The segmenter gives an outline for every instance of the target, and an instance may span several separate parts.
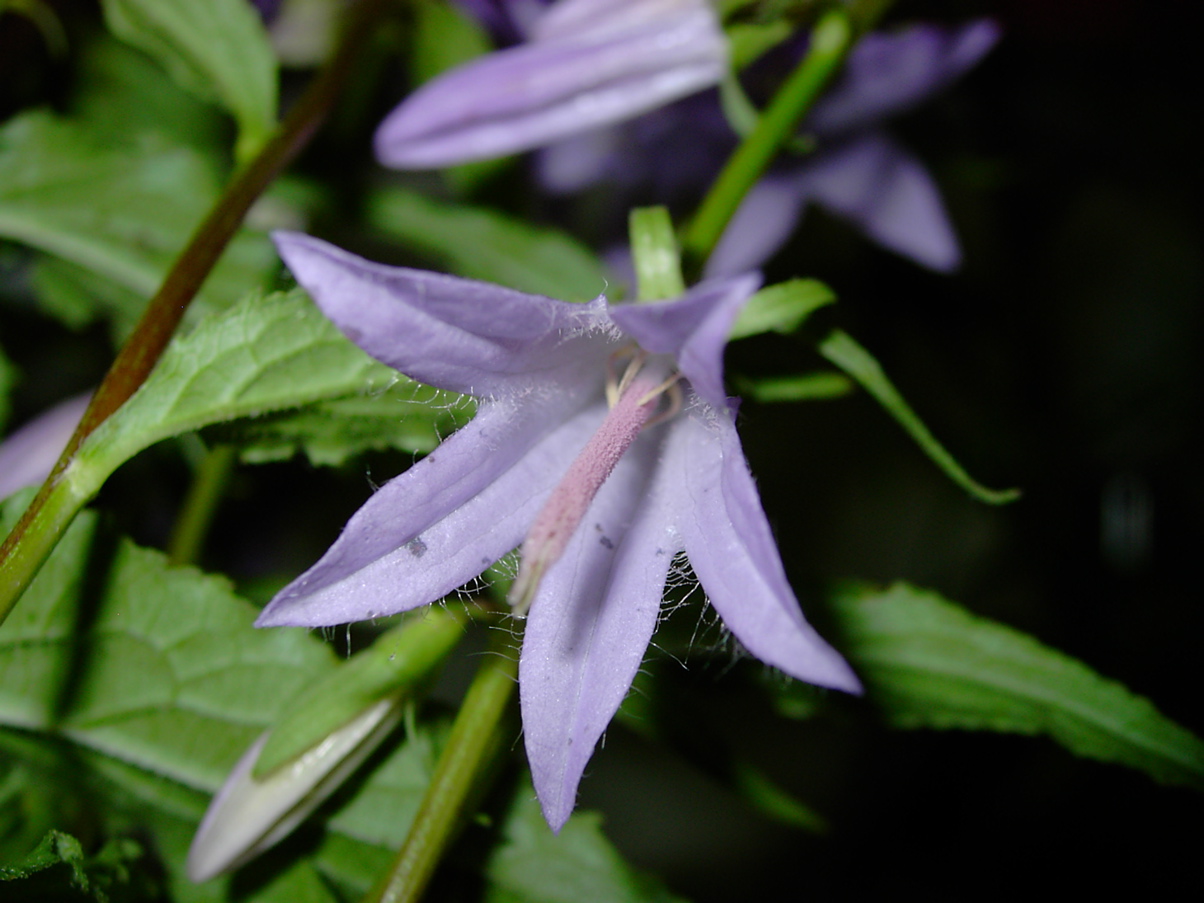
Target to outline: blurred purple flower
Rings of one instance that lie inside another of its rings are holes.
[[[819,142],[819,151],[810,159],[771,172],[745,199],[708,264],[709,274],[739,271],[760,264],[776,251],[796,228],[806,205],[812,202],[851,222],[877,243],[936,271],[949,272],[961,265],[960,247],[937,187],[922,163],[879,128],[884,120],[914,107],[952,83],[984,57],[1000,38],[997,25],[983,19],[951,31],[933,26],[915,26],[896,33],[870,33],[856,45],[839,80],[810,113],[803,128]]]
[[[853,49],[841,76],[804,121],[803,132],[817,143],[817,152],[804,158],[785,157],[749,193],[708,263],[708,275],[740,272],[763,264],[794,232],[808,203],[815,203],[852,222],[877,243],[942,273],[957,268],[961,251],[935,183],[919,161],[889,137],[881,127],[885,120],[926,101],[978,63],[1000,38],[997,25],[982,19],[955,30],[919,24],[897,32],[868,34]],[[598,130],[547,148],[539,159],[544,187],[560,193],[576,192],[598,182],[618,185],[625,206],[653,201],[695,203],[697,194],[708,187],[736,143],[713,91],[644,117],[624,127]]]
[[[562,0],[536,18],[526,44],[493,53],[443,74],[411,95],[384,120],[375,137],[376,153],[383,164],[398,168],[435,168],[529,150],[581,131],[628,119],[718,83],[726,66],[727,43],[713,10],[705,0]]]
[[[283,0],[251,0],[251,5],[256,8],[265,23],[269,23],[276,18]]]
[[[0,500],[21,489],[42,483],[50,473],[87,408],[92,393],[88,392],[63,401],[31,420],[0,443]]]
[[[518,612],[529,606],[520,664],[520,696],[528,757],[545,817],[555,831],[569,818],[585,764],[632,682],[657,623],[664,586],[675,556],[683,550],[726,627],[753,655],[799,679],[855,693],[860,685],[846,662],[805,622],[787,579],[734,427],[734,407],[723,394],[722,355],[730,325],[759,282],[752,274],[702,283],[674,301],[614,307],[601,296],[588,304],[572,304],[444,275],[374,264],[304,235],[277,234],[277,244],[286,263],[328,317],[369,354],[421,382],[477,397],[477,416],[436,450],[378,491],[353,517],[323,559],[278,594],[259,617],[258,626],[323,626],[383,616],[433,602],[463,585],[522,542],[522,562],[512,595]]]

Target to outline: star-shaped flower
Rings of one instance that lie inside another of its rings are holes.
[[[806,623],[789,584],[743,453],[723,386],[722,356],[731,324],[759,282],[754,274],[705,282],[673,301],[612,307],[602,296],[587,304],[573,304],[445,275],[374,264],[305,235],[278,234],[277,246],[294,275],[341,330],[375,358],[424,383],[476,397],[477,416],[429,455],[375,493],[319,562],[282,591],[261,614],[258,625],[324,626],[387,615],[433,602],[471,580],[521,543],[522,564],[511,598],[528,613],[520,662],[520,696],[528,757],[545,817],[557,831],[569,816],[587,760],[634,679],[658,619],[664,586],[675,556],[684,550],[705,592],[732,634],[755,656],[793,677],[856,693],[860,684],[844,660]]]

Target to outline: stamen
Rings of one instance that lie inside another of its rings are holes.
[[[637,348],[631,346],[627,346],[616,351],[608,358],[606,364],[607,372],[606,391],[608,406],[612,408],[617,404],[620,397],[641,369],[646,359],[646,354]],[[616,380],[614,366],[617,361],[627,357],[627,364],[621,377]]]
[[[645,428],[659,424],[673,418],[681,410],[683,402],[683,396],[680,386],[681,374],[674,374],[649,394],[645,396],[645,402],[663,394],[668,394],[669,404],[666,409],[655,414],[644,424]]]
[[[656,383],[648,375],[638,376],[638,362],[633,359],[619,384],[618,397],[597,431],[577,456],[542,508],[522,546],[519,572],[507,598],[515,614],[523,615],[527,611],[548,568],[559,559],[597,492],[644,427],[653,420],[665,383]]]

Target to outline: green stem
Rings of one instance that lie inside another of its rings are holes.
[[[233,446],[220,445],[208,450],[200,462],[167,545],[168,562],[173,565],[192,564],[196,562],[221,498],[222,493],[237,460],[237,451]]]
[[[508,703],[517,685],[517,651],[508,639],[504,644],[498,644],[484,660],[462,704],[419,812],[387,876],[365,899],[363,903],[414,903],[421,898],[443,854],[461,823],[466,807],[499,750],[504,749],[506,738],[501,727]]]
[[[801,121],[844,60],[853,43],[855,32],[844,8],[834,8],[821,17],[813,29],[809,48],[804,58],[760,117],[756,126],[734,152],[684,233],[682,245],[692,267],[697,272],[714,249],[735,212],[749,190],[761,176],[781,147],[792,139]]]
[[[306,145],[332,107],[349,76],[385,0],[363,0],[354,10],[336,53],[308,87],[258,155],[237,172],[219,200],[175,262],[103,380],[55,468],[0,549],[0,620],[1,624],[76,513],[89,498],[59,489],[60,482],[84,440],[140,387],[164,351],[190,303],[250,208],[273,179]]]

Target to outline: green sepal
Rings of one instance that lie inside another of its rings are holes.
[[[405,696],[427,679],[452,650],[464,634],[466,616],[452,608],[432,607],[408,618],[401,624],[378,637],[371,647],[355,655],[312,687],[305,688],[290,704],[275,725],[252,771],[254,779],[264,778],[317,744],[363,710],[389,696]]]
[[[797,331],[812,313],[825,306],[835,303],[837,296],[826,284],[814,279],[797,278],[760,289],[745,305],[729,333],[729,342],[768,332],[787,334]]]
[[[632,209],[629,215],[629,229],[631,253],[637,280],[637,298],[641,303],[680,297],[685,291],[680,255],[669,212],[664,206]]]
[[[846,654],[868,687],[868,695],[893,725],[904,728],[968,729],[1046,735],[1080,756],[1120,764],[1142,771],[1157,781],[1204,790],[1204,742],[1160,713],[1148,700],[1097,674],[1083,663],[1039,643],[1036,639],[999,623],[972,614],[936,594],[898,582],[885,590],[859,585],[845,587],[834,597],[834,610],[843,629]]]
[[[774,782],[760,769],[746,761],[735,759],[732,763],[731,776],[735,789],[754,807],[762,814],[791,827],[817,834],[827,833],[830,827],[827,819],[813,808],[805,804]]]
[[[844,375],[832,372],[815,372],[781,377],[757,378],[736,377],[735,384],[739,396],[764,403],[794,402],[812,400],[824,400],[841,397],[850,393],[854,388],[854,383]]]
[[[875,358],[848,334],[836,329],[820,342],[818,349],[822,355],[854,379],[887,410],[937,466],[955,483],[979,500],[991,504],[1005,504],[1020,497],[1020,489],[994,490],[984,486],[972,478],[968,473],[938,441],[914,412],[889,380]]]
[[[735,71],[741,71],[774,47],[780,44],[791,36],[795,30],[794,24],[784,19],[778,19],[768,22],[735,22],[724,26],[724,30],[729,42],[731,68]]]

